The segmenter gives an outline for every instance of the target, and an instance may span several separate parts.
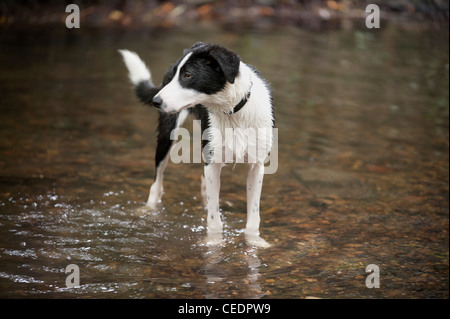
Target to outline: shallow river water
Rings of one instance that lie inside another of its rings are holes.
[[[0,31],[0,297],[89,298],[300,298],[448,298],[449,152],[449,78],[448,35],[402,26],[389,25],[377,32],[353,30],[314,32],[291,29],[234,32],[212,29],[167,31],[162,35],[155,32],[50,28]],[[243,231],[246,222],[245,165],[231,165],[223,169],[220,208],[224,223],[224,239],[220,245],[206,245],[206,215],[200,193],[201,164],[169,164],[165,177],[163,204],[157,211],[142,211],[154,174],[156,110],[138,104],[117,49],[136,50],[150,67],[156,83],[160,81],[167,67],[181,56],[182,50],[199,41],[220,43],[239,53],[244,61],[256,66],[272,86],[277,113],[279,167],[275,174],[265,176],[261,201],[261,237],[272,245],[265,249],[247,245]],[[380,268],[380,288],[366,288],[366,267],[372,263]],[[80,269],[80,287],[67,288],[65,268],[72,263]]]

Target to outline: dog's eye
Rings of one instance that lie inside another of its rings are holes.
[[[189,72],[185,72],[183,75],[183,79],[186,80],[188,80],[192,78],[194,76]]]

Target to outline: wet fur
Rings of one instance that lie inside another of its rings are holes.
[[[157,147],[155,157],[155,181],[151,186],[147,206],[154,207],[160,202],[163,194],[163,174],[168,161],[168,155],[173,142],[170,138],[171,131],[180,126],[188,114],[200,119],[202,135],[208,128],[214,127],[223,133],[226,128],[273,128],[275,121],[271,94],[269,86],[252,66],[243,63],[238,55],[223,47],[199,42],[183,52],[182,57],[170,67],[164,76],[161,86],[153,85],[150,71],[135,53],[125,50],[120,50],[130,74],[130,79],[135,86],[136,93],[141,102],[159,108],[159,113]],[[259,205],[265,160],[261,158],[255,163],[249,163],[247,182],[247,216],[246,236],[256,239],[255,243],[264,246],[269,245],[259,237],[260,211]],[[223,229],[219,211],[220,174],[223,163],[219,162],[206,163],[202,180],[202,192],[208,211],[207,219],[208,227],[208,234],[221,233]],[[208,143],[230,145],[236,157],[245,155],[245,141],[238,137],[230,142],[211,135],[211,139],[202,141],[203,149]],[[243,108],[233,114],[235,107],[248,93],[252,93]],[[270,151],[272,141],[271,138],[257,142],[265,143]]]

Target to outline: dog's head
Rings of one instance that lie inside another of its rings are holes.
[[[183,109],[206,103],[210,100],[212,96],[219,94],[225,87],[228,83],[233,84],[239,72],[240,62],[240,56],[221,46],[217,45],[207,44],[199,42],[195,44],[189,49],[185,50],[183,55],[175,64],[170,67],[163,80],[163,86],[161,90],[153,99],[153,104],[158,108],[165,112],[177,112]]]

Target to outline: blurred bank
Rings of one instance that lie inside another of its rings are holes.
[[[141,0],[134,1],[128,0],[72,0],[61,1],[55,0],[2,0],[0,4],[0,27],[14,26],[19,27],[64,24],[67,17],[66,6],[72,3],[77,4],[80,10],[80,22],[82,26],[95,27],[108,27],[137,29],[146,28],[186,28],[198,23],[219,25],[228,28],[237,28],[248,27],[265,29],[280,26],[293,26],[311,29],[357,28],[363,26],[367,14],[365,10],[368,4],[376,4],[380,6],[382,20],[399,21],[405,21],[428,24],[436,28],[448,28],[448,1],[440,0],[386,0],[382,1],[370,0],[229,0],[217,1],[197,0],[175,1]]]

